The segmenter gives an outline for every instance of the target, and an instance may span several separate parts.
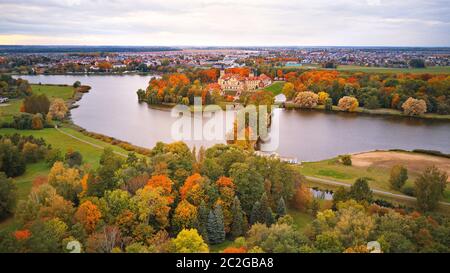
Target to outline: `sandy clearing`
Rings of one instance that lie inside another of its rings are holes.
[[[398,164],[406,166],[411,174],[418,174],[428,167],[434,165],[440,169],[448,173],[450,182],[450,159],[442,157],[416,153],[388,151],[375,151],[371,152],[366,152],[352,155],[352,165],[358,167],[366,167],[387,168],[389,169]]]

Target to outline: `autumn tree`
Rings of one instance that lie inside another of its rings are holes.
[[[425,211],[430,211],[434,210],[437,206],[439,201],[442,196],[446,186],[448,175],[443,171],[441,172],[437,167],[433,166],[428,168],[416,179],[415,184],[415,190],[417,201],[418,206],[420,210]]]
[[[326,92],[322,91],[318,93],[318,104],[324,105],[329,98],[329,94]]]
[[[305,92],[299,92],[296,97],[294,101],[295,103],[299,105],[300,108],[314,108],[318,103],[318,95],[313,92],[307,91],[303,91]]]
[[[338,107],[341,109],[339,110],[345,111],[352,112],[356,111],[359,105],[358,101],[356,98],[348,96],[345,96],[340,99],[339,98]]]
[[[295,93],[294,86],[292,83],[288,82],[284,84],[282,90],[282,94],[284,94],[286,96],[287,100],[291,100]]]
[[[293,198],[294,207],[298,209],[298,210],[305,211],[310,207],[313,197],[311,192],[305,185],[301,184],[299,184],[295,192],[294,199]]]
[[[136,195],[131,198],[131,206],[133,207],[139,221],[143,224],[147,225],[149,224],[153,227],[157,229],[164,228],[169,225],[169,211],[170,213],[169,201],[166,196],[163,195],[163,191],[160,187],[154,188],[147,186],[142,189],[139,189],[136,193]]]
[[[184,229],[180,231],[175,239],[173,239],[174,248],[174,252],[179,253],[205,253],[209,252],[208,246],[203,240],[201,236],[198,233],[196,229]]]
[[[242,209],[249,215],[254,203],[260,199],[264,189],[263,177],[259,174],[255,168],[246,163],[234,163],[230,170],[230,177],[234,182],[236,186],[239,198],[241,201]]]
[[[409,97],[402,105],[403,111],[404,109],[404,114],[412,116],[420,115],[424,114],[427,110],[427,106],[425,101],[421,99],[415,99],[411,97]]]
[[[100,211],[97,206],[90,201],[89,200],[84,202],[78,207],[78,208],[75,214],[75,220],[81,223],[84,227],[87,232],[90,233],[94,232],[102,216]]]
[[[390,178],[389,180],[391,187],[392,188],[396,190],[400,190],[404,185],[408,178],[407,170],[404,166],[398,165],[393,166],[390,173]]]
[[[162,194],[166,196],[167,196],[169,204],[173,203],[174,199],[174,196],[172,192],[172,188],[173,184],[172,180],[165,175],[155,175],[150,178],[147,183],[147,186],[152,188],[156,188],[160,187],[162,190]]]
[[[81,193],[82,189],[79,171],[74,168],[65,168],[62,162],[56,162],[53,166],[48,175],[48,183],[56,189],[57,194],[61,195],[66,199],[73,202],[74,204],[78,204],[78,195]]]
[[[198,208],[193,205],[186,200],[182,200],[178,205],[175,210],[175,212],[172,220],[173,226],[177,229],[175,230],[180,230],[188,228],[193,228],[197,226]]]
[[[31,128],[34,130],[39,130],[43,129],[44,125],[43,117],[41,113],[36,113],[38,114],[34,114],[32,118],[32,123]]]
[[[57,98],[53,100],[50,105],[48,114],[51,119],[62,120],[66,115],[68,111],[68,106],[67,108],[66,104],[63,99]]]

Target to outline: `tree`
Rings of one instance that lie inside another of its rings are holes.
[[[293,201],[294,203],[294,207],[301,211],[306,211],[310,207],[313,197],[311,191],[305,185],[301,184],[299,184],[296,190]]]
[[[49,109],[49,114],[52,119],[61,120],[63,120],[66,115],[68,111],[68,106],[67,108],[66,104],[63,99],[57,98],[51,102]]]
[[[174,199],[174,197],[172,193],[172,188],[173,184],[172,180],[165,175],[156,175],[151,177],[148,181],[147,186],[152,188],[156,188],[160,187],[162,189],[162,193],[168,198],[169,204],[173,203]]]
[[[412,68],[425,68],[425,61],[422,59],[411,59],[408,63],[408,65]]]
[[[164,196],[161,188],[154,188],[147,186],[142,189],[139,189],[136,193],[136,195],[131,198],[131,206],[133,207],[139,221],[143,224],[147,225],[149,224],[156,229],[165,228],[169,223],[169,211],[170,213],[169,201],[166,196]]]
[[[223,221],[223,217],[222,208],[218,204],[213,210],[209,212],[207,225],[208,239],[209,243],[212,244],[217,244],[222,243],[225,239],[225,230]]]
[[[347,166],[351,166],[352,164],[351,155],[343,155],[339,156],[339,158],[343,165]]]
[[[33,130],[39,130],[43,129],[44,125],[43,124],[43,118],[41,113],[36,113],[38,114],[34,114],[32,118],[32,124],[31,126]]]
[[[278,200],[277,205],[277,211],[276,209],[277,218],[279,218],[285,215],[286,215],[287,212],[285,202],[283,197],[282,197]]]
[[[86,232],[90,233],[94,232],[100,219],[103,216],[97,206],[90,201],[89,200],[84,202],[78,207],[78,208],[75,214],[75,220],[81,223],[84,227],[86,231]]]
[[[179,253],[205,253],[209,252],[207,244],[203,240],[201,236],[198,233],[196,229],[184,229],[180,231],[175,239],[173,239],[174,248],[174,252]]]
[[[420,210],[425,211],[430,211],[434,210],[437,206],[439,201],[442,196],[445,189],[448,177],[445,172],[441,172],[437,167],[433,166],[428,168],[416,179],[415,184],[415,190],[417,201],[418,206]]]
[[[15,208],[17,197],[17,188],[13,180],[6,177],[5,173],[1,172],[0,175],[0,219],[3,219],[7,217],[12,214],[14,208]]]
[[[369,186],[367,178],[358,178],[355,182],[350,188],[350,190],[349,194],[351,198],[357,201],[365,201],[370,202],[372,199],[372,192]]]
[[[232,238],[236,238],[244,235],[246,230],[246,226],[244,213],[242,210],[239,199],[236,195],[233,202],[232,213],[232,217],[233,215],[232,221],[230,233],[231,233]]]
[[[178,205],[175,210],[175,212],[172,220],[173,226],[174,226],[176,230],[180,230],[188,228],[193,228],[197,226],[198,208],[193,205],[186,200],[182,200]]]
[[[234,182],[237,188],[237,191],[243,210],[249,215],[254,203],[260,199],[264,189],[263,177],[252,167],[246,163],[234,163],[230,169],[230,177]]]
[[[296,97],[294,101],[297,104],[302,108],[313,108],[318,105],[319,96],[313,92],[307,91],[303,91],[305,92],[299,92]]]
[[[69,150],[65,155],[65,163],[66,163],[71,167],[77,166],[81,166],[82,162],[82,156],[80,152],[76,151]]]
[[[78,196],[81,192],[82,188],[79,171],[73,168],[65,168],[62,162],[56,162],[53,166],[49,173],[48,178],[48,183],[55,188],[56,192],[67,200],[71,201],[75,204],[78,204]]]
[[[73,83],[73,87],[76,88],[80,87],[81,86],[81,82],[80,81],[76,81]]]
[[[421,99],[415,99],[411,97],[409,97],[402,105],[403,111],[404,109],[404,114],[412,116],[415,116],[424,114],[427,110],[427,105],[425,101]]]
[[[26,168],[26,164],[23,156],[20,152],[18,148],[9,140],[2,140],[0,143],[0,172],[4,172],[7,177],[15,177],[20,175],[24,173]]]
[[[403,187],[408,178],[407,169],[404,167],[400,165],[396,165],[392,167],[390,174],[390,180],[389,180],[392,189],[399,190]]]
[[[353,112],[353,111],[357,110],[357,109],[359,105],[358,101],[356,98],[348,96],[345,96],[341,98],[338,103],[338,107],[343,111]]]
[[[182,186],[179,191],[181,199],[186,199],[195,206],[199,206],[202,200],[207,203],[209,199],[205,191],[206,183],[207,183],[206,179],[199,174],[195,173],[187,178]]]
[[[329,98],[329,94],[326,92],[325,92],[322,91],[318,93],[318,104],[325,105],[326,102]]]
[[[44,117],[48,113],[50,105],[50,101],[49,100],[45,94],[42,94],[38,95],[34,94],[30,96],[25,98],[23,102],[24,110],[27,113],[34,114],[41,113]]]
[[[294,86],[294,84],[293,84],[289,82],[285,83],[282,89],[282,93],[285,95],[288,100],[291,100],[295,93]]]
[[[202,201],[198,209],[197,219],[198,231],[199,233],[202,237],[205,242],[209,242],[208,235],[207,227],[209,212],[209,210],[204,201]]]
[[[333,99],[329,98],[325,101],[324,106],[325,110],[330,111],[334,110],[333,109],[333,105],[332,100]]]

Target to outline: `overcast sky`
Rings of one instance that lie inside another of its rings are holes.
[[[450,0],[289,0],[146,0],[10,0],[0,0],[0,44],[17,44],[100,45],[221,45],[225,46],[280,45],[302,45],[409,46],[450,46]]]

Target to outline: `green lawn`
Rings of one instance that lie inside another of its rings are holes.
[[[275,96],[281,93],[284,85],[286,83],[283,81],[277,81],[273,83],[265,88],[264,89],[264,90],[272,92]]]
[[[71,86],[67,86],[47,85],[31,85],[34,94],[46,94],[49,99],[60,98],[67,100],[73,97],[74,92],[74,88]]]
[[[20,107],[22,103],[22,100],[18,99],[13,99],[8,102],[9,103],[1,104],[0,105],[0,123],[7,122],[9,123],[13,121],[14,114],[15,115],[20,113]]]

